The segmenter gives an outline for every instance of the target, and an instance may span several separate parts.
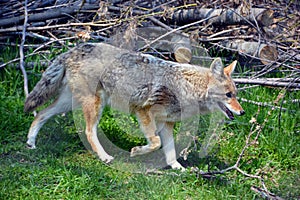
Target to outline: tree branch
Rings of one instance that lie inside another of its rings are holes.
[[[234,81],[235,83],[242,84],[248,84],[261,85],[266,86],[279,87],[292,88],[296,89],[300,89],[300,84],[299,79],[294,79],[289,82],[279,81],[276,79],[272,80],[271,78],[267,79],[255,79],[239,78],[235,78]]]
[[[19,48],[20,60],[20,68],[22,72],[24,79],[24,87],[25,97],[29,96],[28,95],[28,82],[27,73],[24,67],[24,51],[23,51],[26,35],[26,30],[28,17],[28,13],[27,6],[28,0],[25,0],[24,5],[24,23],[23,27],[21,43]]]

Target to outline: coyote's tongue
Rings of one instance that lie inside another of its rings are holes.
[[[223,103],[219,102],[218,104],[222,111],[223,110],[224,111],[229,119],[234,120],[234,115],[233,114]]]

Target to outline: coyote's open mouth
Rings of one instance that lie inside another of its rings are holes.
[[[218,104],[222,111],[224,111],[225,114],[226,112],[227,117],[232,120],[234,120],[234,115],[233,114],[223,103],[219,102],[218,103]]]

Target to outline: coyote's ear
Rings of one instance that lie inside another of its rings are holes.
[[[212,73],[217,75],[222,76],[224,75],[224,67],[222,63],[221,58],[216,58],[212,63],[211,62],[210,69]]]
[[[231,75],[235,68],[237,63],[237,60],[236,60],[231,63],[231,64],[224,68],[224,73],[229,76]]]

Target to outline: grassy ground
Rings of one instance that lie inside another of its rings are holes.
[[[162,174],[144,174],[121,170],[105,165],[88,152],[79,137],[71,114],[64,116],[58,116],[50,120],[41,131],[38,138],[36,150],[30,150],[25,147],[27,132],[33,119],[33,115],[23,113],[23,104],[24,100],[22,76],[19,71],[10,67],[0,70],[0,110],[1,116],[0,131],[0,199],[251,199],[262,198],[259,194],[250,190],[251,186],[261,187],[260,182],[255,179],[247,178],[234,170],[223,175],[219,175],[212,179],[203,178],[196,173],[188,172],[183,173],[164,169]],[[300,113],[299,104],[290,103],[290,99],[300,99],[299,92],[286,92],[283,100],[288,102],[282,105],[288,111],[273,110],[269,115],[270,107],[261,107],[248,103],[241,103],[248,114],[237,118],[233,121],[224,125],[223,133],[209,156],[201,159],[196,157],[196,153],[190,155],[190,164],[203,170],[224,168],[234,164],[243,147],[252,126],[249,122],[253,116],[261,124],[268,119],[256,143],[250,146],[245,153],[240,166],[244,171],[254,174],[258,173],[266,178],[266,185],[270,191],[287,199],[295,199],[300,198],[300,175],[299,170],[300,152]],[[115,128],[114,120],[110,118],[111,112],[107,111],[100,126],[121,146],[126,149],[142,141],[140,139],[124,137],[124,133]],[[275,100],[281,91],[275,89],[259,87],[241,90],[239,96],[250,100],[271,102]],[[40,70],[38,65],[29,75],[30,87],[40,78],[36,75]],[[4,50],[1,54],[1,62],[7,61],[13,56],[12,51]],[[38,62],[38,58],[32,59]]]

